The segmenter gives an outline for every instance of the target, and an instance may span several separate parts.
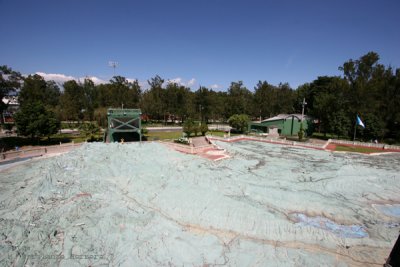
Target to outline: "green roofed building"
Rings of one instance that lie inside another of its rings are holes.
[[[270,135],[277,135],[290,136],[297,135],[300,129],[302,114],[280,114],[276,116],[269,118],[265,120],[257,122],[249,122],[249,131],[259,133],[266,133]],[[303,128],[307,135],[311,135],[313,128],[313,122],[311,118],[305,115],[304,114],[303,121]]]
[[[141,128],[141,114],[142,114],[140,109],[108,109],[107,113],[108,123],[107,131],[105,132],[104,139],[105,142],[119,142],[123,141],[125,142],[138,141],[142,141]]]

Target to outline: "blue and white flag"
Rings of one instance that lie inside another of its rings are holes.
[[[359,125],[363,127],[364,129],[365,127],[364,123],[363,123],[358,115],[357,116],[357,125]]]

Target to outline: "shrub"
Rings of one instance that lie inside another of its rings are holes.
[[[204,135],[208,132],[209,128],[208,130],[208,125],[206,123],[202,123],[199,128],[200,133],[201,131],[202,136],[206,136]]]
[[[178,139],[175,139],[174,141],[175,143],[179,143],[188,145],[189,143],[189,142],[188,138],[182,137]]]
[[[233,114],[228,120],[229,125],[239,131],[243,133],[243,132],[247,131],[248,128],[249,118],[246,114]]]
[[[196,126],[193,120],[189,119],[187,119],[183,124],[183,132],[185,133],[187,137],[191,137],[190,136],[195,130],[198,131],[194,128],[196,128]]]
[[[302,140],[304,136],[304,132],[303,123],[300,124],[300,129],[298,133],[298,137],[300,141]]]

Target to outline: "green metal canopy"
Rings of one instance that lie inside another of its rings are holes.
[[[105,142],[140,141],[142,140],[141,129],[141,114],[142,114],[140,109],[108,109],[107,113],[108,123],[108,127],[105,136],[104,140]]]

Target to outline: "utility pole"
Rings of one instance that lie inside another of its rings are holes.
[[[118,65],[118,62],[114,61],[109,61],[109,66],[113,68],[113,76],[115,76],[115,70]]]
[[[304,111],[305,105],[307,105],[306,101],[305,103],[305,98],[303,98],[302,107],[302,111],[301,122],[303,122],[304,115]]]

